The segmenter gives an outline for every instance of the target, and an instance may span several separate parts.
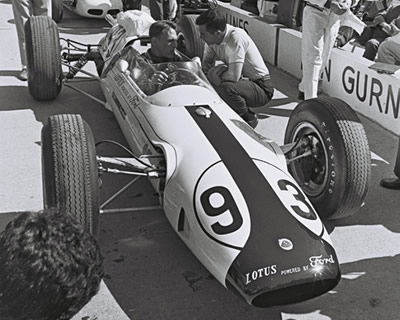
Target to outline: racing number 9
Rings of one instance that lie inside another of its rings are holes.
[[[279,188],[284,191],[289,191],[294,198],[299,202],[300,202],[306,206],[308,210],[308,212],[301,209],[299,206],[295,205],[291,205],[292,209],[299,215],[305,218],[310,219],[314,219],[317,217],[316,216],[311,206],[310,206],[303,193],[299,190],[297,186],[291,182],[287,180],[279,180],[278,183]],[[296,193],[292,193],[292,192],[288,190],[287,186],[290,186],[296,190]]]
[[[227,188],[220,186],[214,187],[207,190],[201,194],[200,199],[202,205],[205,212],[208,216],[213,217],[218,216],[228,211],[230,212],[232,219],[232,223],[226,226],[222,225],[218,222],[211,225],[212,230],[217,234],[222,235],[232,233],[236,231],[241,227],[243,223],[243,219],[237,206],[230,192]],[[213,194],[219,194],[225,200],[221,206],[215,207],[211,204],[210,199]]]

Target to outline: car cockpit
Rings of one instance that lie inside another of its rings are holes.
[[[152,64],[146,61],[134,47],[130,46],[121,51],[121,60],[127,61],[127,70],[129,71],[129,75],[143,92],[145,94],[149,96],[167,88],[176,86],[185,85],[198,86],[210,89],[212,88],[202,71],[200,64],[196,61],[169,62],[156,64]],[[164,71],[168,76],[168,80],[161,85],[153,84],[151,82],[151,78],[156,71]]]

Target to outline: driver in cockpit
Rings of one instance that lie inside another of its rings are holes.
[[[149,35],[151,46],[152,47],[141,55],[148,63],[155,64],[169,62],[191,61],[190,59],[177,51],[177,42],[178,38],[175,23],[167,20],[162,20],[152,23],[149,29]],[[168,75],[162,71],[156,71],[150,80],[152,84],[160,85],[164,83],[168,80]]]

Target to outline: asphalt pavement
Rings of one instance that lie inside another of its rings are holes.
[[[197,319],[264,320],[374,320],[378,319],[398,320],[400,312],[400,277],[398,271],[400,260],[400,192],[381,188],[378,181],[383,177],[392,174],[398,138],[372,121],[360,116],[366,130],[372,154],[372,178],[370,190],[363,207],[352,217],[327,223],[327,227],[335,246],[342,269],[342,280],[334,290],[318,298],[292,305],[263,309],[251,307],[222,287],[194,257],[170,227],[162,210],[145,210],[106,214],[101,217],[100,246],[105,259],[106,277],[101,292],[73,319],[98,320],[148,319],[153,320],[193,320]],[[0,0],[0,32],[3,45],[0,51],[0,165],[0,230],[19,212],[42,209],[42,192],[40,146],[40,130],[49,115],[61,113],[80,113],[89,124],[97,141],[108,139],[126,143],[112,113],[104,109],[100,104],[65,87],[56,101],[43,103],[35,101],[28,93],[27,83],[17,79],[20,68],[18,48],[10,1]],[[271,66],[270,67],[277,92],[269,108],[260,109],[261,120],[256,130],[274,140],[279,144],[283,142],[283,133],[291,111],[297,104],[297,80]],[[87,43],[97,43],[107,30],[107,23],[97,20],[84,19],[66,11],[63,21],[59,25],[61,36]],[[157,198],[149,183],[144,178],[114,201],[109,207],[134,207],[153,206],[157,204]],[[100,197],[104,201],[129,181],[125,177],[105,177]],[[103,98],[100,88],[96,82],[88,82],[84,76],[80,86],[98,98]],[[102,154],[116,155],[119,150],[103,146]]]

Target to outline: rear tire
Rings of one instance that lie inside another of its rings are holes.
[[[371,174],[370,153],[367,137],[363,127],[356,113],[342,100],[335,98],[318,98],[304,101],[297,106],[292,113],[285,134],[285,143],[290,143],[306,137],[311,141],[312,149],[312,155],[290,162],[288,168],[294,178],[299,184],[312,203],[321,218],[336,219],[353,215],[361,206],[366,196],[369,187]],[[303,153],[297,149],[289,155],[289,159]]]
[[[84,229],[89,232],[98,237],[99,225],[99,185],[98,170],[94,140],[90,129],[87,123],[82,119],[80,115],[56,115],[50,116],[42,131],[42,161],[44,204],[45,208],[55,207],[70,213],[80,222]]]
[[[29,91],[33,98],[40,101],[54,100],[60,92],[62,85],[62,79],[61,54],[58,27],[55,22],[48,16],[31,16],[25,24],[25,34],[28,74],[28,85]]]
[[[51,0],[52,6],[52,19],[57,23],[58,23],[62,20],[63,14],[63,0]]]
[[[177,23],[178,39],[178,50],[190,58],[199,57],[202,59],[203,55],[204,47],[204,42],[200,39],[200,35],[195,23],[195,21],[198,15],[182,15]]]

